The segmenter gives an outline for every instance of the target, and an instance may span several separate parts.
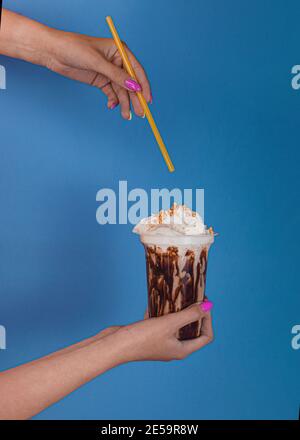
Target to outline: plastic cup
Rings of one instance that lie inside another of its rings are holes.
[[[214,241],[214,235],[209,233],[196,236],[168,236],[160,233],[156,235],[152,234],[144,234],[140,236],[141,241],[145,248],[148,292],[148,309],[149,317],[157,317],[182,310],[194,303],[203,301],[205,297],[205,291],[208,255],[209,248]],[[195,338],[200,336],[201,328],[201,322],[199,321],[187,325],[179,330],[178,335],[178,339],[183,340]]]

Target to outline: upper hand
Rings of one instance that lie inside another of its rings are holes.
[[[101,38],[97,38],[84,35],[59,31],[51,29],[49,33],[49,47],[45,55],[44,63],[49,69],[67,77],[89,84],[98,88],[107,96],[107,107],[112,109],[120,105],[121,113],[124,119],[131,119],[130,103],[137,115],[143,117],[144,113],[137,96],[135,92],[141,90],[147,102],[151,102],[152,99],[149,81],[143,68],[129,49],[124,45],[135,72],[138,79],[138,83],[131,78],[123,67],[122,61],[113,39]]]

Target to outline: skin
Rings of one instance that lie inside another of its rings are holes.
[[[144,117],[144,113],[136,94],[127,89],[125,81],[131,78],[123,68],[122,60],[112,39],[106,38],[97,38],[70,32],[66,32],[51,28],[13,12],[3,9],[0,36],[0,54],[20,59],[43,66],[55,72],[68,78],[89,84],[101,90],[107,96],[107,108],[113,108],[119,104],[122,117],[127,120],[131,119],[130,104],[137,116]],[[148,103],[152,101],[149,81],[143,68],[124,42],[127,53],[135,71],[144,96]]]
[[[127,362],[152,360],[163,361],[180,360],[211,342],[213,338],[211,315],[201,309],[200,304],[196,304],[182,311],[157,318],[148,319],[129,325],[111,327],[90,338],[37,360],[0,373],[0,392],[1,398],[0,419],[27,419],[32,417],[86,383],[110,369]],[[89,84],[98,88],[106,95],[108,108],[119,105],[123,118],[130,119],[130,104],[138,116],[143,116],[143,111],[135,93],[128,91],[124,82],[130,78],[123,68],[121,59],[112,39],[97,38],[56,30],[17,14],[4,9],[0,33],[0,54],[20,59],[43,66],[63,76]],[[146,100],[151,103],[151,94],[150,85],[144,70],[130,50],[126,48]],[[202,321],[201,334],[199,338],[188,341],[179,341],[176,336],[179,329],[185,325],[198,320]]]
[[[213,341],[213,334],[211,316],[209,312],[203,312],[199,304],[195,304],[182,311],[157,318],[146,319],[130,325],[110,327],[96,335],[79,343],[37,360],[0,373],[0,386],[1,396],[0,419],[5,420],[28,419],[32,417],[86,383],[110,369],[122,364],[135,361],[145,361],[149,360],[162,361],[181,360]],[[179,341],[175,335],[182,326],[198,320],[202,321],[200,337],[192,340],[184,341]]]

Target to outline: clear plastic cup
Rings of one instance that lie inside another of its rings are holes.
[[[160,234],[155,235],[151,234],[144,234],[139,237],[145,248],[148,291],[148,307],[149,317],[156,317],[179,311],[189,306],[194,303],[203,301],[205,297],[205,291],[208,255],[209,248],[214,241],[214,235],[209,233],[196,236],[171,236]],[[180,329],[178,335],[178,339],[183,340],[195,338],[200,335],[201,327],[201,322],[194,322]]]

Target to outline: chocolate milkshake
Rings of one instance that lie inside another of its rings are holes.
[[[135,233],[139,234],[145,249],[148,290],[148,309],[150,317],[156,317],[181,310],[196,302],[202,302],[205,297],[205,291],[208,251],[215,238],[212,229],[206,228],[199,214],[184,206],[174,204],[170,210],[162,211],[157,214],[142,220],[134,229]],[[191,339],[200,336],[200,322],[194,322],[180,329],[178,336],[179,340]]]

